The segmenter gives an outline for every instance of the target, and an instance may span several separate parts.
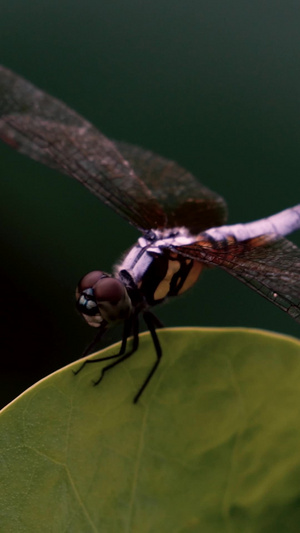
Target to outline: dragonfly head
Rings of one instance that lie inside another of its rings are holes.
[[[108,326],[119,321],[124,320],[129,317],[132,311],[132,303],[125,287],[120,281],[101,271],[94,271],[82,277],[76,289],[76,306],[78,310],[89,325],[95,327],[99,327],[106,324]]]

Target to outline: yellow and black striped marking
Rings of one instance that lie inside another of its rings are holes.
[[[153,254],[154,259],[145,273],[139,285],[140,290],[144,295],[149,305],[155,305],[161,302],[168,297],[175,296],[183,293],[195,284],[204,266],[201,262],[186,258],[176,253],[169,251],[163,254]]]

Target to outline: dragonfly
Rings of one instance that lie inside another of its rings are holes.
[[[115,266],[112,275],[98,269],[82,277],[76,289],[76,305],[86,322],[97,330],[97,336],[85,352],[86,356],[108,328],[118,323],[123,323],[123,335],[119,352],[111,357],[85,360],[76,374],[87,364],[110,359],[94,384],[99,384],[106,372],[135,353],[139,343],[139,318],[142,314],[153,341],[156,357],[153,365],[133,401],[137,402],[156,371],[163,355],[156,329],[163,326],[150,309],[166,300],[183,293],[194,285],[205,268],[216,266],[242,282],[300,322],[300,249],[287,239],[286,235],[300,228],[300,204],[254,222],[226,225],[227,207],[223,198],[202,184],[190,173],[174,162],[142,148],[123,142],[110,140],[90,123],[63,103],[42,91],[12,71],[0,65],[0,139],[18,151],[77,180],[97,197],[141,232],[140,238]],[[128,350],[128,339],[132,336],[131,346]]]

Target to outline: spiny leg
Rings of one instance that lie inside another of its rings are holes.
[[[127,359],[138,349],[139,341],[139,324],[138,317],[137,315],[133,317],[132,325],[133,331],[133,342],[132,347],[126,354],[117,354],[122,356],[118,358],[118,360],[108,365],[102,369],[100,376],[98,380],[94,381],[94,386],[99,384],[103,378],[106,371],[114,367],[120,363]],[[127,330],[126,337],[126,341],[130,333]],[[123,341],[125,337],[125,327],[124,329],[124,334]],[[110,358],[114,357],[116,356],[113,356]],[[126,342],[125,347],[126,349]]]
[[[93,350],[96,345],[101,341],[102,337],[105,332],[107,328],[107,324],[102,324],[98,329],[98,330],[95,336],[85,349],[82,355],[82,357],[84,357],[90,354]]]
[[[160,329],[165,327],[164,325],[157,316],[150,311],[149,310],[144,312],[144,318],[147,325],[148,327],[148,325],[145,318],[145,314],[151,317],[152,322],[155,327],[155,329]]]
[[[162,327],[161,323],[157,317],[149,311],[145,311],[143,315],[146,324],[150,332],[152,338],[156,353],[157,359],[154,365],[148,375],[142,386],[134,398],[133,403],[137,403],[141,395],[150,381],[156,370],[159,364],[162,355],[162,351],[159,340],[157,336],[155,325],[158,327]],[[159,326],[156,325],[159,324]]]
[[[132,317],[125,321],[123,332],[122,341],[120,349],[118,353],[114,355],[110,356],[93,359],[86,359],[79,368],[75,371],[73,370],[74,375],[76,375],[84,368],[86,364],[91,363],[96,363],[107,360],[119,357],[125,353],[127,342],[128,337],[130,334],[132,326]],[[90,349],[100,340],[105,330],[101,329],[103,330],[98,331],[96,336],[84,352],[84,355],[90,353]]]

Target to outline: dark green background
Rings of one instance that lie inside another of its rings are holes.
[[[0,5],[0,62],[68,104],[89,119],[110,137],[136,143],[177,161],[226,198],[229,206],[229,223],[242,222],[263,217],[300,202],[299,172],[300,168],[300,66],[299,2],[187,1],[156,0],[152,1],[40,0],[1,0]],[[74,289],[79,278],[90,269],[110,270],[112,265],[137,237],[137,233],[78,184],[15,153],[5,146],[0,146],[1,167],[0,190],[1,262],[1,398],[2,404],[43,375],[78,357],[94,332],[83,323],[74,310]],[[270,329],[299,336],[299,326],[282,312],[224,273],[214,270],[206,273],[195,289],[187,295],[160,308],[158,314],[166,325],[246,326]],[[114,333],[109,333],[108,342],[116,339]],[[299,234],[292,237],[300,245]]]

